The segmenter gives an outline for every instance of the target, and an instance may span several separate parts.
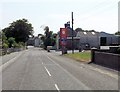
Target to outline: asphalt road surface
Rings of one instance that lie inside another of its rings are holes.
[[[56,91],[65,90],[118,90],[118,77],[117,73],[112,72],[104,69],[100,69],[87,64],[77,62],[73,60],[60,55],[60,53],[54,52],[48,52],[39,48],[29,48],[28,50],[17,53],[17,55],[11,59],[3,59],[2,63],[3,62],[7,62],[5,63],[3,63],[0,67],[2,66],[2,90],[58,90]],[[5,61],[9,60],[8,61],[8,62]]]

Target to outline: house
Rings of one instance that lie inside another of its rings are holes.
[[[28,41],[27,40],[27,45],[38,47],[39,47],[42,42],[40,38],[38,36],[36,37],[30,37]]]
[[[34,37],[30,37],[27,42],[27,45],[34,46]]]
[[[41,39],[39,37],[35,37],[34,40],[34,45],[35,47],[39,47],[41,43]]]

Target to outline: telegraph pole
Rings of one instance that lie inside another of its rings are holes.
[[[74,22],[73,15],[73,11],[72,14],[72,54],[74,54],[74,44],[73,33],[73,20]]]

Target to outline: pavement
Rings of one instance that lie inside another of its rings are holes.
[[[59,92],[62,90],[118,90],[118,74],[116,71],[112,71],[105,69],[101,67],[100,68],[96,66],[82,63],[80,62],[76,62],[76,61],[66,57],[62,56],[60,52],[56,52],[54,51],[50,52],[50,53],[46,51],[39,48],[34,48],[32,47],[22,52],[18,52],[15,57],[8,59],[4,59],[2,60],[3,64],[0,67],[4,66],[4,68],[0,68],[1,72],[2,71],[1,75],[2,79],[2,90],[55,90]],[[10,62],[12,63],[7,63]]]

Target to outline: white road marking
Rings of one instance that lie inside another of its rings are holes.
[[[105,75],[109,76],[118,80],[118,75],[112,74],[108,72],[105,72],[100,69],[96,68],[90,68],[90,69],[98,72]],[[50,60],[60,67],[64,70],[67,71],[59,65],[53,60],[48,56],[46,55]],[[84,66],[86,65],[82,64],[81,63],[82,67],[81,67],[79,68],[83,68],[83,66]]]
[[[70,73],[68,71],[58,64],[48,56],[46,55],[50,60],[58,66],[65,72],[69,75],[75,80],[77,80],[75,81],[79,83],[79,80]],[[91,89],[87,87],[84,83],[81,84],[85,87],[86,87],[87,90],[91,90]],[[59,90],[59,92],[60,92],[60,91]]]
[[[56,83],[55,86],[58,91],[59,92],[60,92],[60,90],[57,85]]]
[[[51,76],[51,75],[47,68],[44,66],[46,71],[47,71],[48,75]]]
[[[43,65],[43,62],[42,63]]]
[[[59,65],[53,61],[49,56],[47,56],[48,58],[49,59],[54,63],[57,65]]]

